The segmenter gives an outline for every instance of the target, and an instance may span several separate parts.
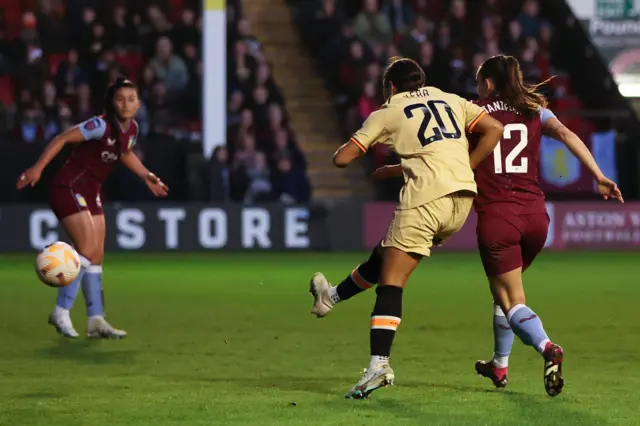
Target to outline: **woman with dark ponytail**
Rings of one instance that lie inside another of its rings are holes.
[[[66,145],[73,145],[73,149],[68,159],[54,177],[50,190],[50,205],[80,256],[82,267],[81,273],[72,283],[59,289],[55,310],[49,318],[49,322],[63,337],[74,338],[79,337],[71,321],[69,313],[81,284],[86,301],[88,321],[86,335],[91,338],[121,338],[126,336],[126,332],[114,328],[104,320],[104,304],[102,288],[102,265],[106,229],[100,194],[101,186],[119,160],[144,181],[155,196],[162,197],[167,195],[168,189],[161,180],[146,168],[132,150],[136,143],[138,135],[138,125],[134,119],[140,105],[136,86],[128,79],[121,77],[108,87],[105,96],[104,114],[90,119],[55,137],[47,146],[35,165],[21,174],[16,185],[19,190],[37,184],[44,169]]]
[[[545,197],[538,183],[538,164],[542,134],[551,137],[563,143],[591,172],[604,199],[615,199],[623,203],[622,194],[615,183],[604,176],[588,149],[578,137],[561,123],[547,107],[547,101],[538,88],[547,82],[528,86],[524,81],[519,62],[514,57],[498,55],[489,59],[478,69],[476,81],[481,100],[477,103],[486,111],[504,124],[504,136],[492,154],[474,170],[479,193],[473,204],[478,215],[477,234],[480,254],[494,300],[494,355],[490,361],[478,361],[475,366],[477,373],[492,380],[496,387],[506,387],[508,379],[508,359],[515,336],[541,354],[544,360],[543,378],[546,392],[551,396],[559,395],[563,387],[562,365],[564,356],[563,349],[549,339],[538,315],[526,305],[522,274],[531,264],[544,247],[550,221],[546,208]]]

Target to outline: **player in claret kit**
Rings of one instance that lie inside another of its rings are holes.
[[[544,247],[550,220],[546,210],[545,198],[538,181],[538,164],[542,134],[551,137],[563,143],[589,170],[595,178],[598,190],[605,199],[616,199],[623,203],[622,194],[615,183],[604,176],[585,144],[556,118],[547,106],[544,96],[537,91],[538,87],[525,85],[519,63],[514,57],[500,55],[488,59],[478,70],[476,80],[480,99],[479,106],[504,124],[504,135],[492,155],[474,170],[479,192],[473,204],[478,216],[477,235],[480,254],[494,300],[494,355],[491,361],[478,361],[475,366],[477,373],[491,379],[497,388],[506,386],[508,361],[515,334],[526,344],[537,350],[544,359],[544,383],[546,391],[551,397],[561,393],[564,382],[562,375],[563,349],[549,339],[538,315],[526,305],[522,279],[522,274],[531,264]]]
[[[68,159],[57,173],[51,184],[49,196],[50,206],[71,239],[81,259],[82,269],[75,281],[59,290],[55,309],[49,318],[49,322],[61,335],[71,338],[79,337],[71,321],[69,313],[81,285],[86,301],[88,320],[86,335],[92,338],[121,338],[126,336],[126,332],[114,328],[104,320],[104,301],[102,287],[102,262],[104,253],[105,221],[100,198],[101,186],[119,160],[143,180],[156,197],[167,196],[168,189],[163,182],[146,168],[132,151],[138,136],[138,126],[134,119],[140,105],[136,85],[124,78],[120,78],[109,86],[105,96],[104,115],[92,118],[55,137],[47,146],[36,164],[21,174],[17,182],[18,189],[36,185],[44,169],[67,144],[74,144]]]

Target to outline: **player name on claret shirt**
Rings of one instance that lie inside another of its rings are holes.
[[[499,111],[503,111],[512,112],[520,115],[520,113],[512,106],[508,104],[501,100],[496,100],[496,101],[489,103],[485,105],[481,105],[485,112],[489,113],[493,113]]]

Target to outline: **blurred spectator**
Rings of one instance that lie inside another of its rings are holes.
[[[455,44],[466,46],[470,40],[469,22],[467,18],[467,9],[465,0],[453,0],[451,3],[451,7],[449,23],[451,38]]]
[[[16,75],[16,79],[19,86],[28,90],[34,93],[40,93],[42,86],[48,75],[48,71],[46,62],[43,56],[43,52],[39,45],[33,43],[29,43],[26,48],[27,53],[25,62],[19,69]]]
[[[355,17],[355,28],[357,35],[371,46],[379,43],[386,44],[390,43],[392,39],[393,33],[392,27],[388,16],[380,10],[378,0],[364,0],[362,11]]]
[[[508,31],[506,35],[502,45],[502,49],[505,53],[512,54],[519,54],[522,48],[523,44],[522,26],[518,20],[512,20],[508,26]]]
[[[361,123],[373,112],[377,110],[381,106],[376,99],[376,93],[374,84],[371,80],[364,85],[363,93],[358,102],[358,118]]]
[[[539,5],[537,0],[526,0],[523,5],[522,12],[518,17],[518,20],[522,27],[522,33],[524,37],[538,37],[543,22],[539,15]]]
[[[259,202],[271,201],[272,197],[273,187],[270,177],[270,173],[265,154],[257,151],[252,162],[246,164],[245,171],[247,177],[248,185],[247,191],[245,195],[244,202],[249,204]]]
[[[107,34],[111,44],[118,49],[124,49],[129,46],[134,46],[138,44],[137,33],[132,21],[127,18],[127,10],[123,5],[118,5],[113,10],[111,20],[108,25]]]
[[[76,101],[74,109],[74,120],[77,122],[81,122],[86,120],[90,118],[96,114],[96,111],[94,111],[91,99],[91,91],[90,86],[86,83],[80,83],[77,88],[77,94]]]
[[[431,24],[424,16],[418,16],[415,21],[415,23],[409,33],[402,37],[399,44],[400,48],[405,55],[415,58],[418,54],[419,50],[419,45],[430,40],[430,36],[429,36]]]
[[[43,48],[46,53],[55,53],[64,52],[69,46],[68,40],[67,27],[62,18],[53,6],[53,0],[40,0],[38,11],[36,14],[37,26],[37,32]]]
[[[230,201],[231,190],[230,173],[228,165],[228,152],[226,147],[222,146],[218,146],[214,150],[213,154],[209,161],[205,163],[203,181],[205,184],[206,197],[207,201],[216,202],[221,202]]]
[[[278,160],[273,178],[273,190],[275,198],[286,204],[301,203],[308,202],[310,197],[309,190],[309,184],[305,175],[294,167],[290,157],[282,156]]]
[[[271,157],[271,163],[274,168],[279,160],[284,157],[289,159],[293,168],[302,173],[304,173],[306,169],[306,162],[304,156],[286,130],[282,129],[276,132],[275,131],[274,144],[274,148]]]
[[[390,0],[384,5],[383,9],[384,13],[388,16],[394,33],[402,33],[406,32],[410,24],[414,21],[415,17],[413,10],[409,1],[407,0]]]
[[[242,115],[242,108],[244,100],[243,92],[236,90],[230,94],[228,103],[227,114],[227,127],[238,125],[241,121]]]
[[[56,75],[56,86],[59,93],[64,96],[70,96],[74,95],[79,84],[88,81],[88,75],[79,62],[79,57],[78,53],[74,48],[68,51],[67,57],[59,66]]]
[[[181,15],[181,19],[178,25],[173,31],[173,39],[175,43],[175,47],[178,51],[182,51],[183,47],[188,44],[194,46],[200,45],[201,36],[196,26],[196,15],[192,9],[184,9]]]
[[[158,41],[156,47],[156,56],[150,61],[150,66],[154,72],[157,79],[165,83],[167,91],[170,96],[174,96],[185,88],[189,78],[186,66],[183,60],[173,53],[173,48],[171,40],[167,37],[161,37]]]

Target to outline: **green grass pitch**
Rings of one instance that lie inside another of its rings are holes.
[[[352,254],[214,254],[108,255],[105,264],[105,284],[109,321],[131,333],[123,341],[62,340],[46,323],[56,292],[37,282],[32,267],[32,256],[0,256],[0,425],[62,425],[67,426],[264,425],[640,425],[640,310],[640,257],[638,253],[546,253],[525,276],[529,304],[541,317],[551,337],[566,349],[565,392],[554,400],[545,395],[542,382],[542,361],[534,351],[517,342],[511,359],[509,387],[498,391],[472,371],[474,361],[492,354],[491,301],[477,254],[437,254],[419,267],[405,292],[403,321],[394,346],[392,364],[396,373],[396,386],[373,393],[369,401],[343,401],[343,393],[353,385],[368,362],[368,323],[374,295],[372,291],[338,306],[329,317],[319,320],[310,315],[311,299],[308,293],[308,277],[319,269],[336,283],[365,256]],[[78,332],[84,332],[84,302],[80,295],[73,314]]]

